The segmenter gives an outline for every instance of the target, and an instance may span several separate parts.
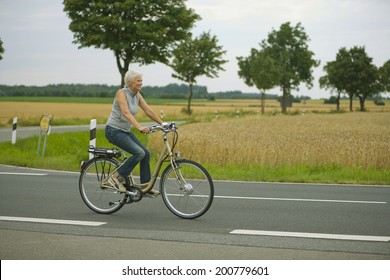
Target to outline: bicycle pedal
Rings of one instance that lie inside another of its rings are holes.
[[[116,190],[118,189],[108,184],[101,184],[100,187],[102,189],[109,189]]]
[[[122,204],[129,204],[133,203],[133,201],[130,197]]]

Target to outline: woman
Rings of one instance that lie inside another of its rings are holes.
[[[131,155],[110,179],[109,182],[118,188],[120,192],[126,192],[125,179],[132,171],[137,164],[140,163],[140,179],[142,184],[149,182],[151,178],[150,163],[150,153],[145,147],[130,130],[132,126],[142,133],[149,133],[149,128],[141,125],[135,117],[139,107],[144,111],[147,116],[157,123],[162,124],[163,122],[145,101],[140,92],[142,85],[142,74],[131,70],[125,74],[124,80],[125,86],[117,91],[115,97],[110,115],[106,124],[105,135],[109,142],[119,147]],[[152,191],[152,194],[156,195],[160,194],[156,191]]]

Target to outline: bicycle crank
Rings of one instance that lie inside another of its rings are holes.
[[[130,197],[131,201],[136,202],[140,201],[142,198],[142,193],[141,189],[135,187],[131,187],[126,193]]]

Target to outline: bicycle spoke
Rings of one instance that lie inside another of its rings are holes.
[[[206,170],[202,166],[195,162],[186,160],[178,161],[178,169],[174,170],[172,166],[167,167],[162,176],[160,183],[163,199],[168,208],[176,215],[183,218],[193,219],[199,217],[208,211],[213,199],[214,191],[212,181]],[[177,180],[176,173],[180,174],[180,181]]]
[[[116,161],[108,158],[96,158],[87,163],[83,168],[80,175],[80,181],[79,183],[80,193],[84,201],[89,208],[96,212],[108,214],[118,211],[123,205],[126,198],[124,194],[119,192],[111,186],[103,187],[102,182],[114,171],[118,164]]]

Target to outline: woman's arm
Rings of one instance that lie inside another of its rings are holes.
[[[161,119],[152,109],[147,103],[144,99],[140,93],[138,93],[139,99],[139,105],[141,108],[149,118],[150,118],[161,125],[163,122]]]
[[[142,132],[145,132],[141,129],[143,128],[141,125],[130,112],[125,94],[125,92],[121,89],[119,90],[118,90],[115,97],[119,105],[120,109],[122,113],[130,124],[138,130]]]

